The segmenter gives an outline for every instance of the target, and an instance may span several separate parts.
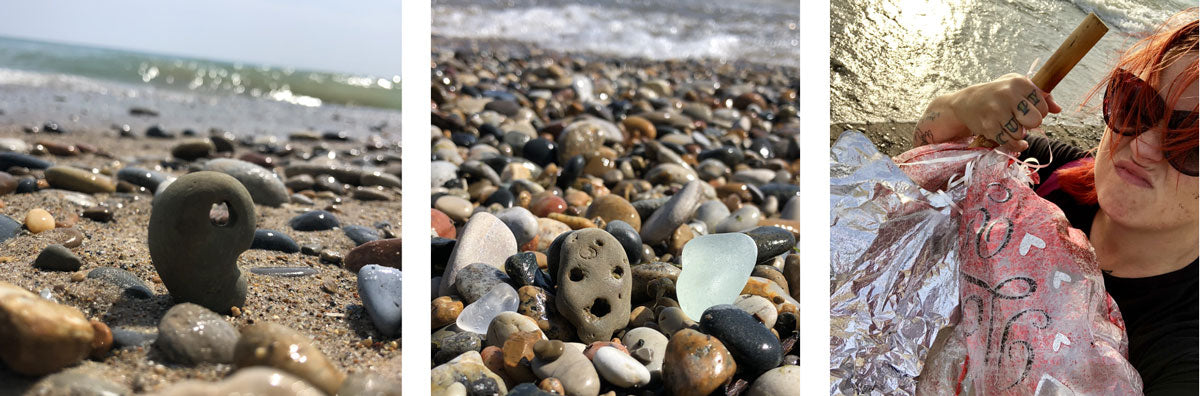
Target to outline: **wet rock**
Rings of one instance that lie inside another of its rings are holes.
[[[594,365],[579,351],[572,348],[564,348],[559,341],[544,341],[535,344],[535,353],[536,357],[531,364],[533,371],[539,378],[557,378],[562,384],[567,395],[576,396],[595,396],[599,394],[600,384],[599,377]]]
[[[783,352],[779,339],[774,336],[769,329],[748,313],[735,306],[726,304],[714,306],[705,311],[700,320],[700,331],[721,340],[743,371],[755,375],[778,366],[782,362]]]
[[[239,337],[239,332],[219,315],[201,306],[189,303],[181,303],[169,309],[158,324],[158,334],[156,345],[168,359],[176,363],[189,365],[203,363],[229,363],[233,361],[234,347]]]
[[[743,232],[752,238],[758,248],[758,252],[756,260],[757,263],[762,263],[769,259],[787,252],[796,246],[796,240],[792,233],[779,227],[767,226],[761,226]]]
[[[44,271],[77,271],[82,265],[82,261],[67,248],[61,245],[54,244],[49,246],[43,250],[33,262],[34,267]]]
[[[461,295],[467,304],[474,302],[490,291],[494,287],[501,284],[508,284],[509,278],[504,272],[490,265],[482,263],[475,263],[467,266],[460,270],[457,274],[455,287],[459,295]]]
[[[504,266],[505,272],[518,288],[529,285],[536,286],[545,289],[551,289],[550,281],[547,275],[539,269],[537,262],[536,255],[531,252],[523,252],[511,256],[506,260]]]
[[[231,176],[244,186],[252,198],[254,203],[268,206],[277,207],[289,201],[288,192],[282,181],[272,172],[260,166],[240,160],[222,158],[208,161],[203,170],[224,173]]]
[[[248,192],[235,178],[220,173],[203,171],[184,175],[171,184],[154,200],[150,218],[148,243],[152,261],[162,281],[177,302],[192,302],[219,313],[229,312],[231,307],[243,305],[246,297],[246,283],[237,267],[237,257],[252,244],[255,227],[255,210]],[[223,226],[216,225],[210,217],[212,205],[219,202],[226,203],[228,211],[228,223]]]
[[[316,387],[329,394],[335,393],[346,376],[337,368],[318,350],[312,345],[310,339],[291,329],[274,323],[255,323],[242,329],[242,334],[234,349],[234,363],[239,369],[255,366],[265,366],[275,368],[303,379]]]
[[[97,193],[111,193],[116,191],[116,182],[110,178],[101,174],[91,172],[81,169],[64,166],[52,166],[45,170],[45,178],[52,187],[66,190],[92,194]]]
[[[401,264],[402,239],[398,238],[392,239],[384,239],[364,243],[350,250],[346,256],[343,264],[346,269],[356,272],[363,266],[367,264],[378,264],[384,266],[400,269]]]
[[[386,336],[393,337],[399,334],[402,316],[401,303],[402,275],[400,270],[393,268],[370,264],[362,267],[358,272],[358,292],[362,299],[364,307],[378,330]]]
[[[468,386],[475,388],[494,389],[494,393],[503,395],[507,393],[507,388],[500,377],[485,366],[479,353],[474,351],[465,353],[450,361],[433,368],[431,372],[431,392],[435,395],[450,395],[449,390],[454,384],[463,389],[461,394],[465,395]],[[482,394],[493,394],[491,393],[478,393]]]
[[[331,229],[341,226],[336,216],[323,210],[314,210],[294,217],[288,221],[289,226],[295,230],[300,231],[322,231]]]
[[[558,270],[556,303],[559,310],[577,329],[578,337],[585,342],[609,340],[613,333],[627,325],[631,308],[632,278],[627,256],[617,240],[608,233],[598,229],[584,229],[569,234],[563,242],[559,259],[560,269]]]
[[[113,210],[108,207],[102,206],[95,206],[87,209],[82,213],[83,217],[87,218],[94,221],[105,223],[113,220]]]
[[[379,234],[375,229],[363,226],[353,225],[343,227],[342,231],[348,238],[355,242],[356,246],[360,246],[366,243],[379,240],[380,236]]]
[[[432,303],[431,314],[431,327],[435,329],[454,323],[464,307],[463,302],[448,296],[443,296],[434,299]]]
[[[288,253],[295,253],[300,251],[300,247],[293,239],[279,231],[260,229],[255,231],[253,239],[251,244],[250,249],[255,249],[277,251]]]
[[[540,340],[546,338],[534,320],[528,317],[515,312],[501,312],[492,321],[488,327],[486,335],[486,345],[499,347],[504,345],[506,341],[515,334],[529,332],[535,333]]]
[[[663,364],[663,376],[667,389],[677,396],[706,396],[731,379],[738,368],[736,363],[723,344],[716,338],[691,329],[684,329],[673,335],[668,343]]]

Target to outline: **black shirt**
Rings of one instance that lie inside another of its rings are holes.
[[[1198,260],[1177,271],[1145,278],[1121,278],[1104,274],[1105,288],[1116,302],[1124,320],[1129,338],[1129,360],[1142,377],[1146,395],[1196,395],[1200,386],[1200,291],[1200,265]],[[1053,161],[1049,166],[1038,171],[1041,180],[1046,182],[1052,172],[1062,165],[1088,155],[1085,151],[1060,142],[1050,140],[1040,136],[1030,136],[1027,140],[1030,146],[1020,157],[1037,158],[1040,163],[1047,164],[1053,151]],[[1060,189],[1046,194],[1045,198],[1060,207],[1072,225],[1090,236],[1092,222],[1099,208],[1097,205],[1082,205]]]

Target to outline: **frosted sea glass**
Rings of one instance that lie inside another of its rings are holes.
[[[460,329],[479,334],[486,334],[488,327],[493,319],[502,312],[518,310],[519,300],[516,290],[506,284],[498,284],[478,300],[466,306],[457,318],[456,324]]]
[[[741,233],[728,233],[696,237],[685,245],[681,254],[682,270],[676,281],[676,292],[680,307],[689,318],[698,320],[706,309],[712,306],[722,304],[732,304],[745,286],[753,269],[757,255],[757,247],[750,237]]]

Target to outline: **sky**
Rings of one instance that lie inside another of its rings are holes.
[[[401,0],[214,0],[192,1],[164,0],[47,0],[25,1],[4,1],[0,36],[76,44],[198,58],[291,67],[301,69],[388,77],[401,74]]]

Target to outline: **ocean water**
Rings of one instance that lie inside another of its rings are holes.
[[[79,84],[81,89],[107,82],[172,91],[218,96],[246,96],[310,107],[332,104],[390,109],[399,109],[401,102],[399,76],[372,76],[298,70],[288,68],[189,58],[157,54],[16,39],[0,37],[0,84],[37,85],[54,81],[60,84]]]
[[[1107,34],[1052,92],[1056,101],[1066,110],[1053,121],[1069,124],[1099,124],[1099,93],[1088,103],[1083,101],[1111,67],[1120,51],[1135,42],[1138,34],[1152,29],[1173,14],[1196,4],[1190,0],[1000,0],[977,1],[920,0],[831,0],[831,121],[836,122],[916,120],[933,97],[1010,73],[1027,74],[1036,62],[1044,62],[1089,12],[1094,12],[1111,28]]]
[[[777,65],[797,66],[799,62],[799,26],[800,4],[799,0],[766,0],[722,1],[694,0],[660,1],[605,0],[589,1],[538,0],[432,0],[432,34],[454,38],[495,38],[529,42],[546,48],[563,51],[577,51],[656,59],[704,58],[722,60],[737,60]]]

